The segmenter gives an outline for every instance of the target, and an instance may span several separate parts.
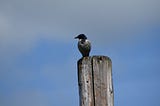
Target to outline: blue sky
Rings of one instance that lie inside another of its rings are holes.
[[[160,106],[159,97],[160,99],[160,76],[160,67],[159,69],[160,51],[160,2],[156,0],[132,0],[110,1],[102,0],[98,1],[94,0],[84,0],[78,1],[70,0],[66,1],[62,0],[1,0],[0,3],[0,106],[79,106],[79,100],[77,78],[77,61],[82,57],[77,48],[77,41],[73,39],[76,36],[81,33],[85,33],[92,43],[92,48],[91,55],[103,55],[108,56],[112,59],[114,88],[115,106]]]

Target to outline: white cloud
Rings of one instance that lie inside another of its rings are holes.
[[[51,39],[59,41],[67,41],[74,36],[79,33],[85,33],[94,39],[98,39],[96,40],[102,42],[114,43],[120,40],[132,39],[132,38],[136,37],[134,33],[139,32],[137,31],[143,30],[143,26],[152,25],[160,22],[160,18],[159,9],[160,11],[159,1],[155,0],[149,1],[151,0],[138,0],[130,1],[132,0],[110,1],[103,0],[97,1],[93,0],[81,1],[68,0],[70,1],[57,0],[51,1],[53,0],[42,1],[44,0],[13,0],[15,1],[8,0],[4,0],[6,1],[1,1],[0,6],[0,49],[1,53],[5,54],[11,52],[13,54],[19,52],[27,51],[31,49],[39,39],[44,38]]]

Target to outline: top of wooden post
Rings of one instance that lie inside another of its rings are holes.
[[[109,58],[111,57],[100,55],[95,55],[93,56],[83,57],[78,60],[78,62],[81,62],[82,60],[91,59],[89,58],[94,59],[92,58],[96,59],[95,58],[99,60],[105,60],[103,59],[110,61],[112,63],[111,59]]]

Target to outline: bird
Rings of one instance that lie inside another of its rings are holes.
[[[79,35],[74,38],[77,39],[78,39],[78,48],[82,55],[82,57],[88,57],[91,50],[91,44],[89,40],[87,38],[85,34],[79,34]]]

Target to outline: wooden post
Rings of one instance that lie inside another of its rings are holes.
[[[84,57],[78,61],[78,80],[79,90],[80,102],[80,106],[114,106],[114,100],[112,80],[112,64],[110,58],[105,56],[94,56],[92,57]]]

